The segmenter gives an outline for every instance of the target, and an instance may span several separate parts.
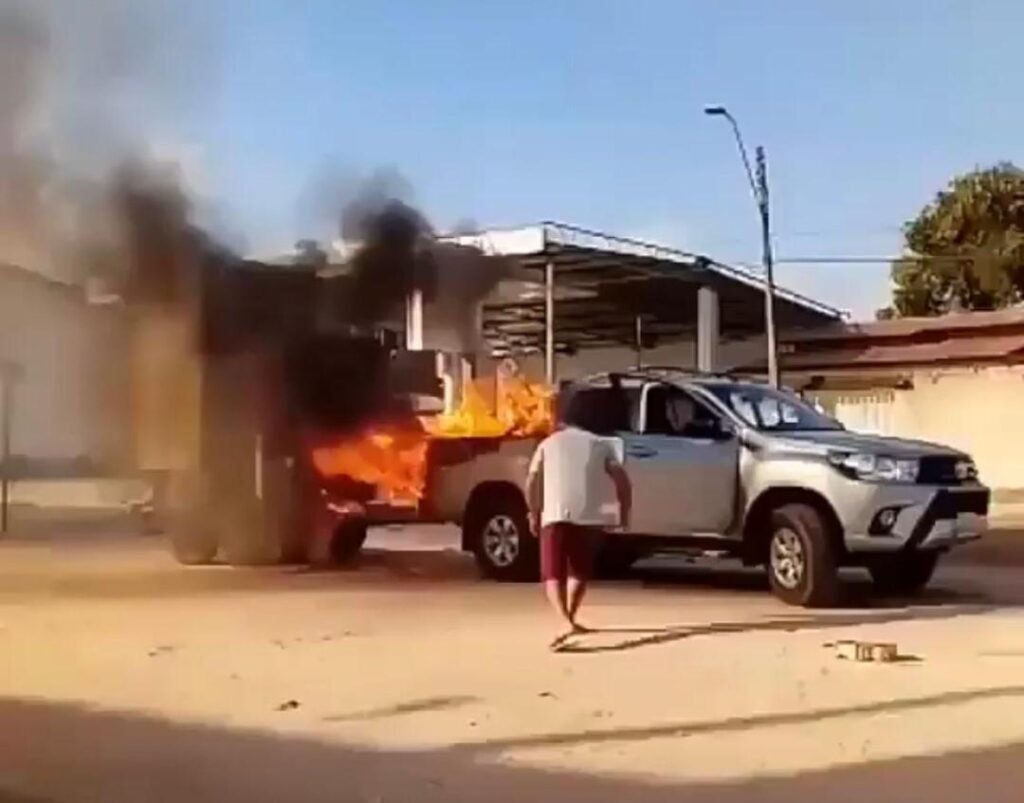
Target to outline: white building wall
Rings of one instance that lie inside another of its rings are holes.
[[[44,461],[68,461],[85,456],[106,462],[124,453],[126,427],[124,338],[122,313],[114,307],[90,307],[76,290],[18,274],[9,268],[0,273],[0,360],[18,364],[23,375],[15,384],[11,411],[13,455]]]
[[[925,440],[955,447],[973,456],[978,465],[982,480],[996,489],[1024,489],[1024,429],[1019,424],[1024,405],[1024,371],[1019,367],[987,367],[913,372],[912,387],[905,389],[873,388],[855,391],[821,391],[810,394],[850,430]]]

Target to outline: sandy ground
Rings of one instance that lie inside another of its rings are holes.
[[[0,801],[68,803],[139,801],[787,801],[962,801],[983,792],[987,803],[1024,799],[1024,570],[971,561],[946,568],[930,594],[915,605],[873,600],[862,585],[853,587],[851,608],[823,613],[786,608],[769,597],[758,575],[663,565],[649,567],[625,582],[597,586],[587,607],[590,623],[608,630],[575,641],[575,652],[551,655],[544,647],[553,625],[535,587],[484,584],[463,556],[441,549],[452,535],[444,530],[384,531],[356,571],[182,569],[171,562],[159,541],[96,526],[77,532],[41,531],[0,542]],[[907,659],[889,666],[838,661],[826,644],[847,637],[897,642]]]

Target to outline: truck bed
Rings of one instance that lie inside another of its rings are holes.
[[[422,498],[417,501],[392,500],[374,494],[373,487],[366,487],[367,494],[359,499],[338,488],[332,488],[327,492],[333,500],[353,499],[364,510],[367,521],[372,525],[419,523],[460,523],[471,493],[480,485],[487,482],[506,483],[522,488],[533,452],[541,438],[537,437],[448,437],[431,439],[427,453],[427,479]]]
[[[471,493],[480,485],[487,482],[506,483],[519,487],[523,486],[532,455],[541,437],[517,437],[487,438],[473,437],[469,438],[441,438],[431,441],[428,451],[428,479],[421,507],[426,515],[436,521],[459,523]]]

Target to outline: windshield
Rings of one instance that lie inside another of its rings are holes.
[[[749,425],[759,430],[772,431],[802,431],[839,430],[843,427],[833,419],[818,411],[797,397],[766,386],[752,385],[740,385],[723,383],[703,386]]]

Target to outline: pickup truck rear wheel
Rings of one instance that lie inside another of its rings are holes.
[[[368,533],[368,528],[366,520],[361,518],[347,518],[338,523],[331,536],[329,550],[331,562],[337,565],[344,565],[352,562],[360,552],[366,540]]]
[[[937,565],[939,557],[938,553],[921,552],[880,558],[868,566],[876,590],[882,594],[909,595],[921,593],[931,580]]]
[[[539,552],[536,538],[530,531],[526,506],[522,499],[510,492],[488,494],[472,504],[464,523],[464,540],[471,546],[478,565],[484,576],[501,581],[526,581],[535,580],[539,573]]]
[[[834,605],[839,599],[840,583],[838,575],[835,543],[826,518],[810,504],[795,503],[782,506],[772,512],[769,518],[770,530],[768,549],[768,569],[771,586],[775,595],[788,604],[810,607],[823,607]]]

